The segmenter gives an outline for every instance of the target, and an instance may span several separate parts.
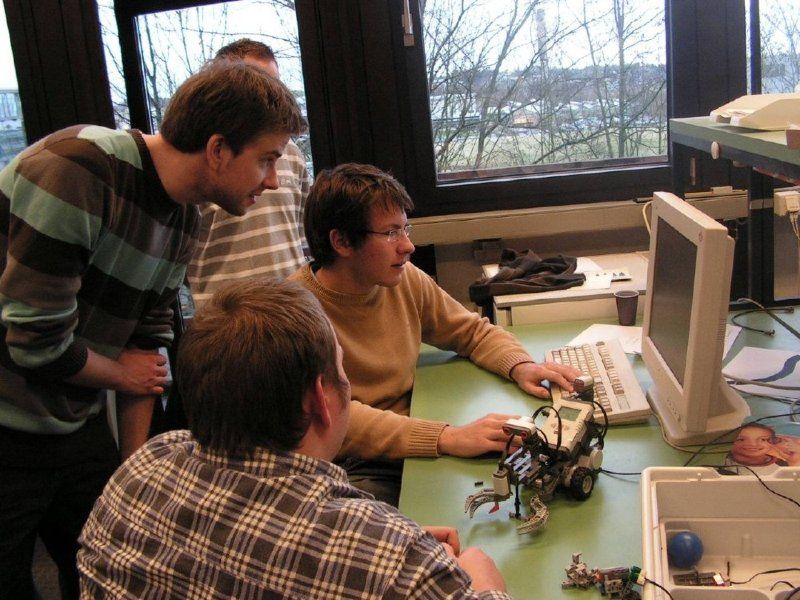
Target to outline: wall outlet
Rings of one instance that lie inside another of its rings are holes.
[[[790,213],[800,212],[800,191],[793,189],[791,190],[778,190],[774,192],[773,201],[773,207],[774,213],[778,216],[785,216]]]

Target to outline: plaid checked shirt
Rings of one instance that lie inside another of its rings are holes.
[[[198,446],[188,431],[175,431],[153,438],[117,471],[98,500],[82,533],[78,562],[81,573],[81,598],[172,598],[209,600],[227,598],[398,598],[452,598],[509,599],[500,592],[478,593],[470,588],[470,578],[447,556],[442,546],[419,526],[390,507],[350,486],[343,470],[333,464],[296,453],[279,453],[260,449],[252,459],[231,459]]]

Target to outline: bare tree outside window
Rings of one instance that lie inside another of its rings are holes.
[[[305,89],[302,75],[295,9],[293,0],[240,0],[216,4],[147,14],[137,17],[136,23],[141,51],[140,63],[147,92],[147,102],[153,130],[157,130],[169,99],[180,84],[215,55],[219,48],[237,39],[246,37],[263,42],[271,46],[279,62],[282,81],[292,90],[305,113]],[[122,68],[113,0],[97,0],[116,121],[118,127],[130,127],[127,98]],[[297,142],[306,157],[311,157],[308,136],[302,136]]]
[[[800,92],[800,0],[759,0],[762,73],[762,93],[781,93]]]
[[[293,0],[238,0],[216,4],[157,12],[139,16],[136,20],[140,51],[139,63],[145,84],[146,98],[152,130],[158,131],[167,103],[179,85],[215,56],[218,49],[238,39],[245,37],[263,42],[272,48],[279,63],[281,79],[294,94],[301,108],[305,114],[305,89],[301,66],[296,17]],[[98,8],[116,124],[118,128],[130,127],[130,121],[113,0],[98,0]],[[306,158],[309,173],[313,173],[309,135],[301,135],[295,141]],[[181,286],[180,299],[184,317],[191,317],[195,310],[187,287]]]
[[[663,2],[656,0],[426,0],[423,10],[424,39],[436,167],[440,179],[457,179],[582,168],[621,163],[666,162],[667,144],[665,41]]]

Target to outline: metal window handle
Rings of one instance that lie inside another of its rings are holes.
[[[404,0],[404,5],[402,19],[404,46],[409,47],[415,45],[413,30],[413,25],[411,15],[409,0]]]

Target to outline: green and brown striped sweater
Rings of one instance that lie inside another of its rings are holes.
[[[33,433],[66,434],[79,428],[88,416],[101,410],[101,391],[67,384],[63,381],[82,369],[87,359],[87,349],[115,360],[126,344],[148,349],[169,344],[173,338],[171,305],[194,249],[200,227],[197,207],[177,204],[169,198],[158,177],[143,138],[138,131],[116,131],[96,126],[79,125],[56,132],[23,151],[0,174],[0,336],[0,426]]]

